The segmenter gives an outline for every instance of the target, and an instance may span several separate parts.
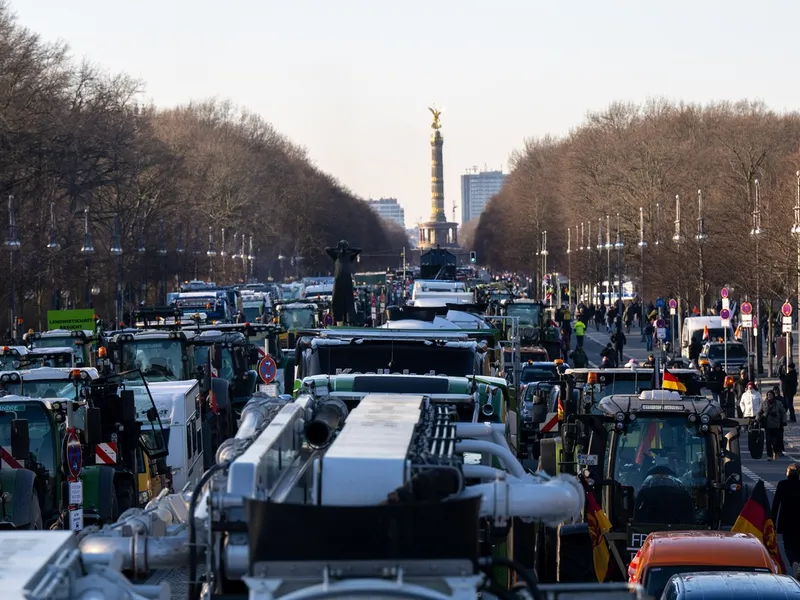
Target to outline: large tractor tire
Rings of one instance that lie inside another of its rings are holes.
[[[555,438],[544,438],[539,441],[540,448],[539,461],[539,470],[543,471],[549,475],[554,476],[558,473],[558,469],[557,446]]]
[[[129,509],[138,507],[138,499],[136,496],[136,491],[132,481],[127,478],[119,478],[115,483],[115,497],[117,514],[120,515]]]
[[[559,583],[597,582],[597,578],[594,569],[592,543],[587,523],[580,523],[568,525],[560,525],[558,530],[557,563],[557,579]]]

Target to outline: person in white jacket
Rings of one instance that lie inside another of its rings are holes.
[[[760,409],[762,398],[760,392],[756,389],[754,383],[748,383],[746,391],[742,395],[739,402],[739,406],[742,413],[743,417],[753,419]]]

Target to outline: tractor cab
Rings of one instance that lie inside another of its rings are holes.
[[[40,367],[61,368],[71,369],[77,367],[78,363],[74,347],[34,347],[28,351],[23,361],[27,369]]]
[[[286,331],[280,335],[280,343],[282,348],[295,348],[297,332],[301,330],[315,329],[320,326],[320,311],[318,305],[314,302],[295,301],[288,303],[280,303],[275,306],[277,323]]]
[[[74,393],[74,385],[75,373],[78,372],[81,379],[90,382],[99,376],[97,369],[90,367],[78,369],[46,367],[39,367],[0,374],[0,388],[8,394],[17,395],[32,398],[59,398],[72,397]]]
[[[140,370],[147,383],[177,381],[184,381],[196,378],[194,363],[194,354],[188,342],[185,332],[149,329],[130,333],[118,333],[105,338],[105,348],[100,348],[100,353],[106,354],[111,367],[115,373],[132,373]]]
[[[2,346],[0,349],[0,372],[8,372],[17,370],[25,367],[25,358],[28,353],[28,349],[24,346]]]
[[[216,328],[197,330],[189,329],[183,330],[193,350],[196,368],[205,368],[209,361],[209,350],[213,345],[218,356],[219,369],[212,366],[212,376],[228,382],[231,401],[235,404],[244,405],[256,390],[257,378],[256,372],[251,366],[254,359],[253,353],[257,354],[257,350],[248,344],[245,335],[236,331],[215,329]]]
[[[86,367],[93,366],[92,343],[95,338],[94,333],[90,330],[77,330],[55,329],[47,331],[28,334],[27,341],[30,349],[35,350],[49,348],[53,349],[72,348],[75,358],[75,367]]]
[[[687,396],[671,390],[647,390],[637,394],[612,394],[601,399],[592,414],[573,415],[562,431],[564,449],[576,453],[572,467],[582,481],[592,492],[613,526],[606,538],[614,544],[626,567],[650,532],[666,530],[720,529],[732,525],[744,504],[746,493],[742,486],[742,470],[739,443],[740,421],[725,418],[719,404],[703,396]],[[568,526],[559,532],[559,553],[564,559],[577,549],[575,536],[589,536],[585,524]]]

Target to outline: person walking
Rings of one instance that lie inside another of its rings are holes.
[[[784,550],[789,564],[793,567],[790,573],[797,571],[796,565],[800,562],[800,513],[797,509],[800,504],[800,464],[791,462],[786,471],[786,479],[778,482],[774,496],[771,512],[776,533],[782,535]]]
[[[739,416],[742,417],[741,412],[740,403],[742,395],[746,392],[750,382],[747,376],[747,372],[745,369],[741,369],[739,373],[739,377],[734,384],[735,405],[736,405]]]
[[[762,397],[760,393],[756,388],[754,382],[748,382],[746,389],[739,399],[738,403],[743,418],[754,419],[759,412],[762,401]]]
[[[584,339],[586,328],[585,323],[581,320],[577,320],[574,325],[573,329],[576,337],[576,342],[577,348],[583,348]]]
[[[623,355],[623,349],[627,342],[626,336],[620,327],[616,332],[612,334],[611,339],[617,354],[617,363],[622,364],[624,360]]]
[[[756,419],[761,423],[765,430],[765,439],[767,455],[767,461],[776,460],[779,456],[783,456],[783,449],[781,443],[781,428],[785,425],[786,419],[786,414],[783,405],[775,396],[774,392],[771,390],[766,393],[766,398],[760,405],[756,413]]]
[[[570,365],[574,368],[580,368],[578,369],[586,368],[588,363],[588,357],[585,352],[581,343],[579,343],[575,350],[570,353],[569,357],[571,361]]]
[[[652,321],[647,321],[645,325],[643,330],[644,334],[644,340],[646,344],[646,350],[649,352],[653,350],[654,339],[655,335],[655,329],[654,325]]]
[[[796,422],[796,417],[794,407],[794,398],[798,389],[798,374],[794,362],[789,362],[787,371],[781,374],[780,378],[783,397],[786,403],[788,409],[790,422]]]

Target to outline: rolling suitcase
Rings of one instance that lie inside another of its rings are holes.
[[[765,436],[764,429],[760,427],[758,423],[754,423],[750,428],[748,432],[748,442],[749,452],[752,458],[757,460],[762,458],[764,452]]]

